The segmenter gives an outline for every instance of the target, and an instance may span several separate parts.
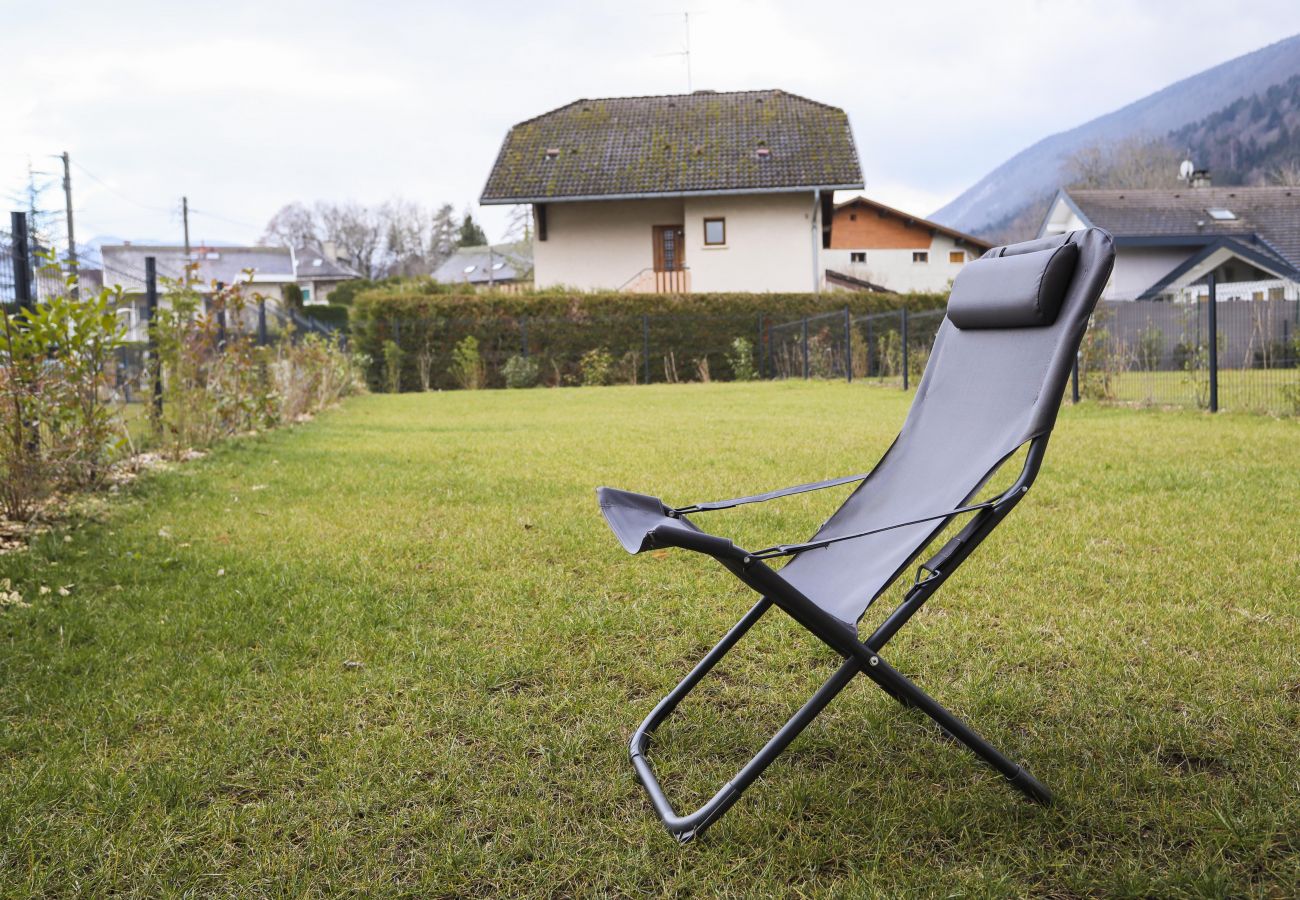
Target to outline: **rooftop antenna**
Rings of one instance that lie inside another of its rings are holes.
[[[690,35],[690,11],[683,11],[684,33],[685,40],[683,50],[680,51],[658,54],[660,56],[674,56],[684,58],[686,66],[686,71],[688,86],[688,93],[693,92],[693,82],[691,62]]]
[[[684,23],[685,41],[683,54],[685,58],[688,84],[688,93],[693,91],[690,51],[690,34],[689,11],[683,11]]]

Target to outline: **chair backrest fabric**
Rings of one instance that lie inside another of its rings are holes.
[[[959,275],[911,408],[899,436],[872,472],[812,539],[850,534],[953,509],[973,497],[1003,461],[1029,440],[1051,433],[1070,373],[1091,313],[1109,278],[1114,260],[1112,238],[1103,230],[1092,228],[1058,236],[992,249]],[[918,524],[803,552],[781,569],[784,576],[814,602],[846,623],[855,624],[873,600],[907,567],[944,525],[943,521]]]

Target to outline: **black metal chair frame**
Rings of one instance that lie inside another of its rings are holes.
[[[936,722],[945,734],[961,742],[1031,800],[1046,805],[1053,801],[1047,788],[884,660],[880,651],[1014,507],[1034,483],[1045,452],[1048,434],[1031,439],[1021,472],[1013,484],[994,499],[864,532],[796,545],[780,545],[749,553],[726,539],[695,530],[660,527],[648,533],[649,546],[682,548],[712,556],[761,598],[669,694],[653,710],[631,737],[630,755],[637,779],[643,785],[666,828],[682,844],[694,839],[715,822],[857,674],[862,673],[905,707],[916,707]],[[775,604],[844,659],[842,665],[731,780],[701,807],[688,815],[678,815],[665,795],[647,757],[651,735],[746,632]],[[939,521],[935,534],[962,513],[972,515],[959,532],[917,570],[916,577],[901,602],[866,640],[860,640],[855,630],[813,603],[765,561],[808,551],[833,543],[925,521]],[[692,505],[668,511],[672,518],[851,483],[867,477],[861,475],[793,487],[752,497]]]

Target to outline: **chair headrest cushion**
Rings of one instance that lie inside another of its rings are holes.
[[[1050,326],[1054,323],[1075,270],[1079,254],[1077,244],[1065,243],[1059,246],[1015,255],[980,258],[965,265],[956,277],[947,308],[947,317],[960,329],[1000,329]]]

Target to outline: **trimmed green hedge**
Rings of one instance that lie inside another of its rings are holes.
[[[331,304],[325,305],[315,305],[303,307],[302,314],[334,329],[347,331],[349,322],[349,307],[344,305]]]
[[[616,381],[644,382],[648,346],[650,381],[699,380],[706,365],[711,379],[728,381],[732,376],[726,355],[736,337],[754,342],[756,359],[762,364],[772,328],[807,316],[849,310],[854,316],[908,308],[910,312],[942,308],[947,298],[939,294],[899,295],[867,292],[678,294],[586,293],[551,291],[536,293],[430,293],[394,287],[358,294],[350,313],[353,347],[371,358],[370,381],[377,390],[382,382],[383,341],[394,339],[403,350],[402,389],[420,389],[426,374],[431,388],[453,388],[457,384],[448,371],[454,346],[468,335],[478,338],[489,387],[505,386],[502,371],[510,356],[525,353],[539,362],[542,385],[581,384],[581,359],[588,351],[602,350],[614,357]]]

